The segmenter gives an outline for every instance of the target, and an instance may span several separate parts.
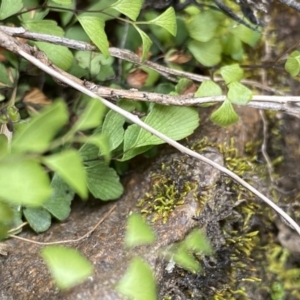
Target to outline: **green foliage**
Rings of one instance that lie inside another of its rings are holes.
[[[228,92],[227,96],[229,101],[234,104],[242,105],[246,105],[252,98],[252,91],[242,84],[234,81],[235,82],[231,82],[228,86]]]
[[[16,123],[12,144],[4,135],[0,135],[0,239],[6,238],[9,230],[21,220],[21,212],[32,228],[37,232],[45,231],[51,225],[52,217],[62,221],[69,216],[71,203],[76,192],[83,199],[87,198],[89,192],[96,198],[106,201],[117,199],[124,191],[115,167],[119,161],[126,161],[163,143],[159,138],[131,123],[113,111],[107,111],[99,101],[94,99],[79,99],[72,94],[72,101],[56,101],[47,108],[34,113],[30,112],[19,114],[14,103],[6,104],[9,97],[5,92],[14,88],[21,73],[26,73],[30,66],[10,55],[6,55],[4,62],[0,64],[0,113],[1,125],[12,121]],[[167,53],[185,52],[186,57],[190,56],[189,62],[167,64],[179,70],[193,72],[197,66],[216,67],[209,75],[219,72],[224,80],[228,91],[226,100],[211,116],[211,120],[221,126],[231,125],[239,119],[232,105],[245,105],[252,99],[252,92],[240,82],[245,75],[239,64],[245,56],[244,45],[256,46],[261,34],[228,19],[221,13],[209,8],[199,9],[194,6],[187,7],[183,13],[175,12],[172,7],[161,13],[151,10],[141,12],[143,0],[107,0],[83,2],[84,12],[75,11],[76,2],[69,0],[49,0],[42,9],[25,11],[36,5],[38,1],[1,0],[0,19],[4,23],[23,27],[30,31],[61,37],[66,36],[79,40],[90,41],[102,52],[70,51],[67,47],[38,41],[31,42],[44,52],[53,64],[78,76],[109,86],[114,78],[119,88],[128,88],[126,81],[127,75],[137,66],[125,61],[118,66],[110,55],[109,45],[122,44],[127,29],[121,29],[117,40],[115,34],[119,27],[129,23],[128,36],[124,47],[136,51],[138,46],[142,46],[140,57],[143,62],[150,54],[156,59]],[[130,111],[141,113],[146,123],[175,140],[183,139],[192,133],[200,123],[196,109],[185,107],[170,107],[119,100],[118,105]],[[92,266],[75,250],[55,246],[43,248],[42,254],[59,288],[68,289],[92,274]],[[119,292],[133,299],[156,299],[156,288],[153,273],[147,263],[136,257],[131,263],[127,272],[117,286]],[[193,272],[201,271],[198,254],[212,255],[212,250],[205,237],[198,231],[192,231],[184,241],[173,246],[168,254],[179,265]],[[181,78],[177,85],[162,80],[158,73],[141,65],[138,70],[145,71],[147,78],[142,89],[176,95],[184,93],[193,82]],[[128,220],[125,243],[128,248],[153,242],[156,236],[139,215],[133,213]],[[173,184],[162,180],[157,188],[169,193],[169,198],[160,195],[152,203],[162,215],[163,221],[167,221],[167,214],[183,201],[181,197],[177,202],[172,198],[180,193]],[[219,96],[223,94],[221,86],[212,80],[205,80],[198,89],[194,97]],[[286,70],[293,76],[297,76],[300,69],[299,51],[293,51],[286,63]],[[44,83],[57,98],[60,89],[53,89],[53,84],[47,77]],[[18,89],[17,96],[9,101],[17,102],[24,97],[24,90]],[[281,299],[280,287],[274,285],[273,299]],[[56,14],[56,20],[47,19],[49,12]],[[183,194],[191,190],[193,186],[187,186]],[[4,114],[3,107],[8,112],[8,117]],[[26,92],[31,86],[30,82],[26,87]],[[202,106],[208,106],[216,103],[208,103]],[[46,5],[56,5],[54,9]]]
[[[238,116],[235,112],[230,101],[227,98],[223,103],[211,116],[211,120],[215,123],[221,126],[227,126],[233,124],[238,121]]]
[[[193,16],[191,20],[187,23],[187,28],[189,32],[190,37],[200,42],[207,42],[213,38],[215,37],[217,29],[219,25],[220,20],[217,15],[218,13],[215,12],[211,10],[204,10],[203,12],[199,12],[198,14]]]
[[[175,13],[174,9],[171,7],[169,7],[165,12],[161,14],[156,18],[148,22],[149,25],[153,24],[161,27],[168,31],[171,35],[176,36],[177,30],[176,16]]]
[[[46,173],[40,165],[39,163],[32,159],[17,155],[10,155],[1,159],[0,164],[0,198],[12,204],[18,205],[35,206],[41,206],[47,199],[51,195],[51,191],[49,179]]]
[[[25,152],[29,151],[40,152],[44,152],[48,147],[50,142],[61,128],[65,125],[68,120],[68,115],[66,105],[62,101],[58,101],[46,109],[41,113],[33,117],[29,123],[22,124],[22,125],[16,133],[12,144],[12,148],[13,152]]]
[[[300,70],[300,53],[297,49],[296,51],[293,51],[289,56],[285,64],[285,70],[292,76],[296,76],[299,74]]]
[[[133,213],[128,217],[127,226],[125,237],[125,245],[128,247],[133,247],[146,244],[153,243],[155,240],[155,235],[151,228],[146,224],[141,215],[136,213]]]
[[[109,47],[108,41],[104,28],[105,23],[104,20],[98,17],[92,16],[80,16],[79,15],[78,20],[85,31],[92,41],[107,58],[109,55],[108,47]]]
[[[25,208],[23,211],[24,216],[31,227],[35,232],[43,232],[47,230],[51,225],[51,214],[46,210],[42,208]]]
[[[168,107],[159,105],[155,105],[151,111],[143,121],[154,128],[175,140],[179,140],[191,134],[199,124],[199,119],[197,111],[192,108],[186,107]],[[124,137],[124,154],[122,160],[127,160],[149,149],[149,146],[163,144],[162,140],[148,132],[140,128],[136,125],[132,125],[127,128]]]
[[[118,0],[118,1],[114,3],[114,4],[110,6],[115,9],[121,13],[125,15],[129,18],[134,21],[136,21],[142,7],[143,1],[141,0],[132,1],[130,0]]]
[[[89,98],[86,106],[84,110],[75,124],[73,128],[73,131],[85,130],[97,127],[98,126],[102,123],[102,119],[104,115],[106,109],[104,105],[98,100],[100,99],[93,99]]]
[[[70,149],[59,153],[48,156],[43,159],[44,164],[59,175],[69,186],[81,196],[81,198],[86,199],[88,194],[86,182],[86,175],[81,158],[78,152],[72,149]]]
[[[53,191],[51,196],[47,199],[47,201],[43,203],[43,207],[48,211],[50,212],[52,216],[61,221],[66,219],[69,215],[71,209],[70,208],[71,201],[72,201],[75,193],[74,192],[70,187],[70,186],[63,181],[56,173],[53,177],[51,183],[51,187]]]
[[[220,71],[221,75],[227,84],[229,84],[236,81],[240,81],[243,78],[244,72],[240,67],[238,64],[231,64],[233,65],[228,65],[221,68]]]
[[[100,161],[86,163],[87,185],[90,191],[94,197],[105,201],[110,200],[116,199],[122,195],[123,191],[123,187],[119,180],[119,177],[114,169],[110,167],[104,162]]]
[[[77,284],[85,280],[92,275],[93,271],[93,267],[91,263],[85,258],[75,249],[59,246],[46,246],[41,251],[41,255],[48,267],[54,280],[55,280],[57,286],[62,290],[70,289]]]
[[[137,257],[132,259],[129,266],[127,271],[122,278],[118,283],[116,287],[117,291],[124,295],[130,299],[143,300],[153,300],[157,299],[156,285],[155,282],[154,275],[148,264],[140,258]]]
[[[7,18],[21,10],[23,6],[23,4],[22,0],[7,0],[1,2],[0,11],[0,20],[2,20],[7,19]]]
[[[206,67],[216,65],[221,62],[222,46],[218,39],[212,39],[210,40],[206,42],[202,42],[194,40],[188,43],[188,48],[198,62],[199,62]]]
[[[196,273],[201,270],[201,266],[199,262],[193,254],[199,254],[212,255],[213,252],[211,247],[205,236],[202,232],[197,229],[195,229],[188,234],[188,235],[182,242],[174,244],[173,246],[164,253],[168,258],[172,260],[177,264],[187,270],[191,272]]]

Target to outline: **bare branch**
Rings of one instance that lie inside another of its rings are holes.
[[[183,77],[198,82],[202,82],[211,79],[207,76],[204,76],[192,73],[169,68],[156,63],[150,61],[146,61],[142,62],[139,56],[132,52],[128,50],[111,47],[109,50],[110,54],[114,57],[128,61],[138,65],[142,65],[154,70],[171,81],[176,82],[178,81],[177,77]],[[73,49],[85,51],[99,51],[98,48],[90,44],[81,41],[73,40],[67,38],[54,36],[40,33],[36,33],[28,31],[22,27],[14,27],[0,26],[0,30],[1,30],[12,36],[24,38],[37,41],[42,41],[64,46]],[[282,95],[285,94],[273,88],[265,86],[258,82],[252,80],[248,80],[244,79],[241,82],[247,85],[255,87],[259,89]],[[217,77],[213,79],[216,81],[223,81],[222,77]]]
[[[287,221],[297,232],[300,236],[300,228],[298,224],[278,206],[272,201],[240,177],[231,171],[206,157],[183,146],[145,123],[136,116],[128,112],[99,96],[86,87],[78,83],[78,79],[74,81],[70,78],[74,76],[64,76],[62,71],[58,72],[59,69],[51,64],[43,52],[37,51],[29,46],[20,43],[5,33],[0,30],[0,46],[1,46],[21,56],[45,72],[62,82],[93,98],[97,98],[106,106],[142,128],[148,131],[180,151],[181,152],[196,158],[213,167],[232,178],[234,180],[246,188],[262,200],[271,207]]]

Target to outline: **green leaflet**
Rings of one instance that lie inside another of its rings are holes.
[[[231,64],[233,65],[228,65],[221,68],[220,71],[221,75],[227,84],[231,84],[230,83],[235,81],[239,81],[243,78],[244,72],[242,68],[237,64]]]
[[[48,176],[39,163],[21,156],[10,156],[6,159],[2,159],[0,165],[0,198],[12,204],[30,206],[40,206],[51,194],[52,190],[51,190]]]
[[[166,11],[161,14],[156,18],[150,21],[148,21],[148,24],[153,24],[161,27],[165,29],[174,36],[176,36],[177,30],[177,25],[175,12],[173,8],[174,7],[169,7]]]
[[[154,105],[154,106],[150,113],[145,117],[144,122],[151,126],[162,133],[175,140],[179,140],[191,134],[199,124],[199,119],[197,111],[195,109],[187,107],[182,107]],[[132,125],[127,128],[124,137],[124,154],[121,160],[127,160],[133,157],[142,152],[148,150],[150,145],[156,145],[164,143],[162,140],[145,130],[136,125]]]
[[[41,255],[43,259],[47,265],[56,284],[59,289],[64,290],[68,289],[85,280],[93,273],[93,265],[84,257],[77,250],[70,248],[62,246],[46,246],[41,251]]]
[[[69,216],[71,210],[70,206],[75,194],[75,192],[71,189],[69,185],[67,184],[55,173],[52,179],[51,184],[53,191],[52,195],[48,198],[46,202],[43,203],[43,207],[48,211],[57,219],[61,221],[65,219]]]
[[[152,44],[152,42],[148,35],[138,27],[135,24],[134,26],[135,28],[138,32],[139,33],[142,40],[142,61],[146,60],[147,58],[148,53],[150,48]]]
[[[252,91],[242,84],[238,82],[231,82],[228,86],[229,89],[228,92],[227,96],[231,103],[241,105],[245,105],[251,101],[252,97]]]
[[[25,217],[29,224],[36,233],[47,231],[46,230],[50,227],[51,223],[51,217],[50,213],[46,210],[42,208],[26,208],[22,211]]]
[[[22,0],[3,0],[1,1],[0,12],[0,20],[3,20],[9,17],[18,12],[23,8],[23,4]]]
[[[138,257],[134,257],[131,261],[129,266],[126,272],[119,282],[118,282],[116,287],[117,291],[126,296],[130,299],[134,299],[153,300],[157,299],[155,279],[154,280],[154,275],[148,264]]]
[[[119,0],[110,6],[119,12],[125,15],[129,18],[134,21],[136,21],[142,7],[143,1],[141,0],[134,0],[136,1],[128,0]]]
[[[296,50],[297,51],[293,51],[289,56],[285,64],[285,70],[292,76],[296,76],[299,74],[300,70],[300,52]]]
[[[100,17],[82,15],[78,17],[78,21],[79,21],[84,30],[93,42],[106,57],[110,55],[108,50],[109,46],[108,41],[106,34],[104,30],[105,23],[103,19],[99,18]]]
[[[149,225],[144,221],[141,215],[136,213],[132,213],[128,218],[127,223],[127,225],[125,237],[125,245],[128,247],[133,247],[146,244],[153,243],[155,240],[155,235],[153,231]]]
[[[234,110],[231,103],[227,98],[223,103],[217,110],[213,112],[210,118],[212,121],[218,125],[223,126],[227,126],[236,123],[238,120],[238,116]]]
[[[207,42],[213,38],[215,37],[217,29],[219,25],[219,21],[216,17],[215,13],[211,10],[207,10],[207,11],[200,12],[199,14],[195,15],[191,21],[186,24],[190,37],[200,42]]]
[[[222,47],[221,42],[217,39],[212,39],[206,42],[202,42],[194,40],[193,40],[187,44],[188,48],[191,52],[197,61],[198,61],[205,66],[213,66],[218,64],[221,60]]]
[[[24,152],[28,151],[43,152],[48,148],[51,141],[57,133],[68,120],[68,115],[66,105],[62,102],[58,101],[49,107],[44,110],[39,114],[35,116],[31,119],[29,123],[25,124],[16,133],[12,143],[12,150],[15,152]]]
[[[79,196],[86,200],[88,193],[86,182],[86,175],[81,158],[77,150],[69,149],[71,150],[66,150],[60,153],[54,154],[43,158],[43,162],[52,170],[58,173],[58,174],[66,183],[70,185],[71,188],[79,194]]]
[[[64,70],[68,70],[71,67],[73,59],[73,55],[71,51],[66,47],[58,45],[51,44],[43,42],[35,42],[38,48],[44,52],[52,63],[58,67]]]
[[[85,130],[97,127],[98,126],[102,123],[102,119],[104,115],[106,108],[100,101],[99,99],[88,98],[87,104],[84,110],[80,115],[72,130],[74,131]]]
[[[98,198],[105,201],[110,200],[116,199],[122,195],[123,191],[123,185],[119,182],[119,178],[115,170],[109,167],[105,162],[101,161],[93,161],[91,162],[86,162],[86,166],[87,182],[88,188],[95,198]]]

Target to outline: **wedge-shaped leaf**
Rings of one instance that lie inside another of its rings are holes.
[[[218,64],[221,60],[222,47],[220,41],[216,39],[212,39],[207,42],[202,42],[196,41],[194,40],[188,43],[188,48],[198,62],[199,61],[202,65],[207,66],[213,66]]]
[[[46,231],[50,226],[51,224],[51,217],[50,213],[46,210],[42,208],[25,208],[23,211],[25,217],[31,228],[37,233]]]
[[[136,21],[142,7],[143,1],[141,0],[134,0],[136,1],[128,0],[120,0],[110,6],[121,13],[125,15],[129,18],[134,21]]]
[[[95,198],[98,198],[105,201],[110,200],[117,199],[123,192],[123,187],[119,180],[119,178],[115,170],[109,167],[106,163],[102,161],[96,162],[87,162],[86,165],[87,180],[88,188]]]
[[[50,271],[52,276],[56,283],[57,287],[63,290],[68,289],[85,280],[93,273],[93,268],[92,264],[75,249],[61,246],[46,246],[41,251],[41,255],[46,264]]]
[[[52,191],[50,187],[50,182],[48,176],[39,163],[20,156],[14,156],[0,162],[0,198],[12,204],[28,206],[40,206],[51,195]]]
[[[233,64],[231,65],[225,66],[220,69],[221,76],[222,76],[226,83],[226,84],[230,84],[232,82],[236,81],[240,81],[243,77],[244,73],[242,68],[237,64]]]
[[[212,39],[215,35],[219,24],[218,19],[216,18],[214,13],[210,10],[207,10],[197,14],[193,17],[191,21],[186,24],[190,37],[198,41],[203,42],[207,42]]]
[[[256,31],[249,28],[241,24],[240,24],[237,26],[235,25],[231,27],[230,32],[240,39],[243,42],[253,47],[255,46],[260,39],[261,38],[261,34],[258,30]]]
[[[52,20],[28,20],[22,24],[27,29],[34,32],[43,33],[51,35],[62,37],[64,36],[64,30],[60,27],[58,26],[56,21]],[[49,44],[47,43],[47,45],[51,45]]]
[[[228,86],[229,89],[228,92],[227,96],[231,103],[241,105],[245,105],[251,101],[252,97],[252,91],[242,84],[238,82],[231,82]]]
[[[195,273],[199,272],[201,269],[201,267],[199,263],[192,254],[188,252],[185,246],[180,244],[178,248],[174,251],[173,256],[173,258],[176,264],[189,271]]]
[[[75,193],[70,187],[56,173],[53,177],[52,181],[51,182],[51,186],[53,190],[53,192],[49,199],[43,204],[43,207],[48,211],[57,219],[62,221],[62,220],[66,219],[69,215],[71,210],[70,206],[75,194]]]
[[[203,81],[198,89],[195,94],[195,97],[205,97],[214,96],[218,96],[222,95],[222,90],[219,85],[214,82],[211,80],[206,80],[204,81]]]
[[[227,98],[220,107],[214,112],[212,114],[210,118],[212,121],[218,125],[223,126],[227,126],[236,123],[238,120],[238,116],[234,110],[231,103]]]
[[[212,255],[213,251],[211,246],[210,246],[209,242],[203,232],[202,232],[198,229],[194,229],[193,231],[189,233],[187,237],[184,239],[183,243],[186,248],[196,253],[200,252],[205,254],[206,255]]]
[[[116,287],[117,291],[131,299],[156,300],[157,298],[156,285],[154,275],[148,264],[138,257],[134,257],[131,261],[127,271],[118,283]]]
[[[149,50],[152,44],[152,42],[148,35],[143,31],[136,26],[134,24],[134,26],[140,35],[142,40],[142,61],[146,60],[147,56],[148,56]]]
[[[74,150],[70,149],[71,150],[66,150],[60,153],[49,156],[43,158],[43,161],[47,167],[54,171],[72,188],[83,198],[87,198],[88,192],[86,182],[86,175],[81,158],[78,152]]]
[[[106,115],[103,123],[102,132],[106,134],[109,138],[110,142],[110,149],[111,151],[117,148],[122,142],[124,138],[124,132],[125,132],[124,128],[125,118],[119,114],[111,110]]]
[[[16,133],[12,143],[12,150],[21,152],[28,151],[43,152],[48,148],[49,144],[54,137],[57,133],[68,120],[68,115],[66,105],[62,102],[58,101],[37,115],[32,118],[29,123],[21,127]]]
[[[73,55],[71,51],[66,47],[58,45],[42,42],[35,42],[36,46],[45,53],[51,62],[58,67],[64,70],[68,70],[71,67],[73,59]]]
[[[78,17],[78,19],[81,25],[86,33],[92,41],[107,58],[109,55],[109,50],[108,52],[109,45],[107,37],[105,31],[104,32],[105,23],[103,19],[93,16],[87,16],[83,15]]]
[[[74,130],[85,130],[97,127],[98,126],[102,123],[102,118],[104,114],[106,109],[104,105],[97,99],[94,99],[90,98],[87,105],[85,109],[74,126]]]
[[[300,70],[300,52],[298,51],[293,51],[288,58],[285,64],[285,70],[292,76],[296,76],[299,74]]]
[[[0,12],[0,20],[3,20],[9,17],[18,12],[22,9],[23,5],[23,1],[21,0],[3,0],[1,1]]]
[[[155,240],[155,235],[153,231],[149,225],[144,221],[141,215],[136,213],[132,213],[128,218],[127,223],[127,225],[125,237],[125,245],[128,247],[133,247],[141,245],[153,243]]]
[[[154,24],[162,27],[168,31],[168,32],[174,36],[176,36],[177,30],[177,25],[175,12],[173,7],[169,7],[166,11],[161,14],[156,18],[150,21],[147,22],[150,24]]]
[[[162,133],[175,140],[179,140],[189,135],[196,129],[199,124],[199,117],[197,112],[195,109],[187,107],[182,107],[155,105],[151,111],[143,121]],[[143,129],[139,129],[138,135],[136,135],[136,131],[130,131],[128,135],[126,130],[125,134],[124,149],[125,153],[129,149],[134,147],[138,147],[150,145],[156,145],[164,143],[161,139],[155,136],[147,131]],[[136,125],[132,125],[128,127],[130,128],[132,126],[138,126]]]

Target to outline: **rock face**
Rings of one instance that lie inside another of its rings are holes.
[[[106,203],[96,200],[85,202],[76,201],[73,206],[72,212],[68,220],[62,223],[55,223],[47,232],[37,235],[28,230],[23,231],[19,236],[42,242],[51,242],[78,238],[90,230],[105,214],[116,203],[116,207],[105,221],[88,237],[77,243],[67,244],[79,250],[93,263],[95,270],[93,276],[83,283],[66,292],[59,292],[56,288],[45,265],[38,254],[42,246],[13,239],[8,240],[4,243],[9,246],[9,254],[0,256],[0,300],[40,299],[124,299],[114,289],[115,284],[123,275],[132,257],[138,255],[150,263],[160,284],[160,297],[176,294],[178,299],[184,299],[184,294],[190,280],[189,294],[193,293],[193,281],[186,277],[186,282],[181,284],[184,288],[180,292],[180,285],[174,283],[180,276],[178,267],[171,276],[165,270],[166,263],[159,255],[159,249],[181,240],[196,226],[203,228],[216,251],[216,256],[212,259],[204,258],[204,264],[207,281],[207,300],[211,294],[213,281],[209,274],[216,274],[215,267],[211,265],[218,262],[218,255],[222,256],[223,268],[230,264],[226,255],[225,239],[219,223],[230,216],[232,220],[239,217],[233,210],[237,199],[233,199],[231,191],[226,190],[226,178],[213,168],[195,159],[183,155],[170,147],[164,146],[157,157],[147,162],[147,167],[140,165],[124,179],[125,193],[118,201]],[[142,210],[137,205],[141,198],[145,200],[145,205],[151,205],[151,198],[154,194],[154,185],[159,189],[160,182],[167,182],[183,199],[183,204],[175,206],[166,219],[165,225],[159,214],[150,213],[147,217],[150,222],[155,217],[159,218],[152,224],[158,238],[156,243],[130,251],[124,248],[124,236],[126,220],[130,212]],[[201,126],[185,143],[193,145],[205,137],[212,143],[229,145],[232,138],[236,139],[236,151],[243,155],[246,141],[258,139],[260,134],[260,119],[257,111],[245,108],[240,111],[241,119],[237,124],[226,129],[215,126],[211,123],[206,115],[202,115]],[[216,148],[210,147],[202,154],[223,165],[225,159]],[[207,195],[205,202],[198,201],[204,194]],[[227,284],[227,278],[222,278],[221,283]]]

